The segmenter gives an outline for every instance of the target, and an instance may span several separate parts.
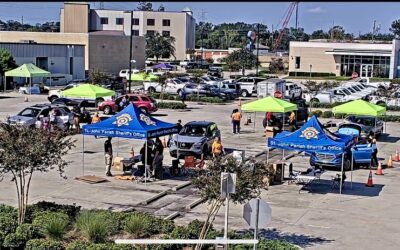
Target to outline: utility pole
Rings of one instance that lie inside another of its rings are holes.
[[[295,31],[296,29],[295,33],[296,31],[295,37],[297,41],[298,29],[298,5],[300,4],[296,4],[296,8],[295,19]]]
[[[256,36],[257,42],[256,55],[257,59],[256,64],[256,76],[258,76],[259,64],[259,48],[260,38],[259,40],[260,32],[260,25],[258,22],[257,27],[257,32]]]
[[[372,37],[372,41],[374,41],[374,37],[376,28],[376,20],[374,20],[373,25]]]
[[[131,92],[131,83],[132,65],[132,49],[133,37],[132,26],[133,14],[133,10],[131,10],[130,13],[130,23],[129,21],[130,27],[130,37],[129,60],[129,75],[128,82],[129,86],[128,90],[130,94]]]
[[[204,34],[205,17],[206,12],[202,8],[201,15],[201,21],[203,24],[202,28],[201,29],[201,66],[203,66],[204,52],[203,44]]]
[[[21,24],[24,25],[24,17],[22,15]]]

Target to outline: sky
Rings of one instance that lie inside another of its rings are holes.
[[[393,20],[400,19],[400,2],[308,2],[306,3],[300,3],[298,13],[299,27],[303,27],[307,33],[320,29],[327,30],[334,25],[339,25],[344,27],[345,31],[355,35],[372,31],[374,20],[381,27],[380,32],[387,33]],[[194,12],[194,16],[198,22],[204,17],[204,20],[216,24],[228,22],[262,23],[267,25],[269,29],[279,26],[291,2],[197,2],[157,2],[153,3],[153,8],[157,9],[160,4],[163,4],[167,11],[179,11],[188,6]],[[17,20],[21,22],[22,16],[25,23],[35,24],[50,21],[59,21],[59,15],[60,9],[63,5],[63,2],[0,2],[0,20]],[[127,10],[136,8],[137,2],[103,2],[105,9],[112,9]],[[295,14],[294,12],[289,23],[289,27],[295,25]],[[91,2],[91,8],[100,8],[99,2]]]

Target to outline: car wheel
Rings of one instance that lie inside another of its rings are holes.
[[[249,95],[248,91],[246,90],[242,90],[241,92],[241,96],[244,97],[248,97]]]
[[[103,112],[105,115],[110,115],[112,112],[112,110],[110,106],[105,106]]]
[[[351,170],[351,161],[349,159],[345,159],[343,167],[344,171],[348,171]]]
[[[51,96],[50,99],[51,104],[52,103],[57,99],[59,98],[56,96]]]
[[[181,90],[180,88],[177,92],[178,96],[180,96]]]
[[[313,98],[309,101],[312,103],[319,103],[320,102],[319,99],[315,98]]]
[[[155,93],[156,91],[157,90],[153,87],[149,87],[148,90],[149,93]]]
[[[143,113],[147,113],[148,112],[146,108],[142,107],[140,109]]]

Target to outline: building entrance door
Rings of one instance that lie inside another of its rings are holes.
[[[371,64],[362,64],[361,67],[361,77],[373,77],[373,65]]]

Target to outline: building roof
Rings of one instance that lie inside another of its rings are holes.
[[[57,43],[46,43],[36,42],[34,41],[33,43],[23,42],[1,42],[0,40],[0,44],[5,45],[5,44],[16,45],[31,45],[35,46],[40,45],[57,46],[66,46],[70,45],[75,46],[80,46],[84,47],[86,45],[82,44],[75,44],[67,43],[63,44]]]
[[[118,36],[125,36],[125,35],[123,31],[107,30],[104,30],[100,31],[95,31],[89,32],[89,35],[101,35]]]
[[[290,47],[312,48],[326,48],[335,49],[356,50],[392,50],[392,44],[365,43],[345,42],[309,42],[291,41],[290,43]]]

